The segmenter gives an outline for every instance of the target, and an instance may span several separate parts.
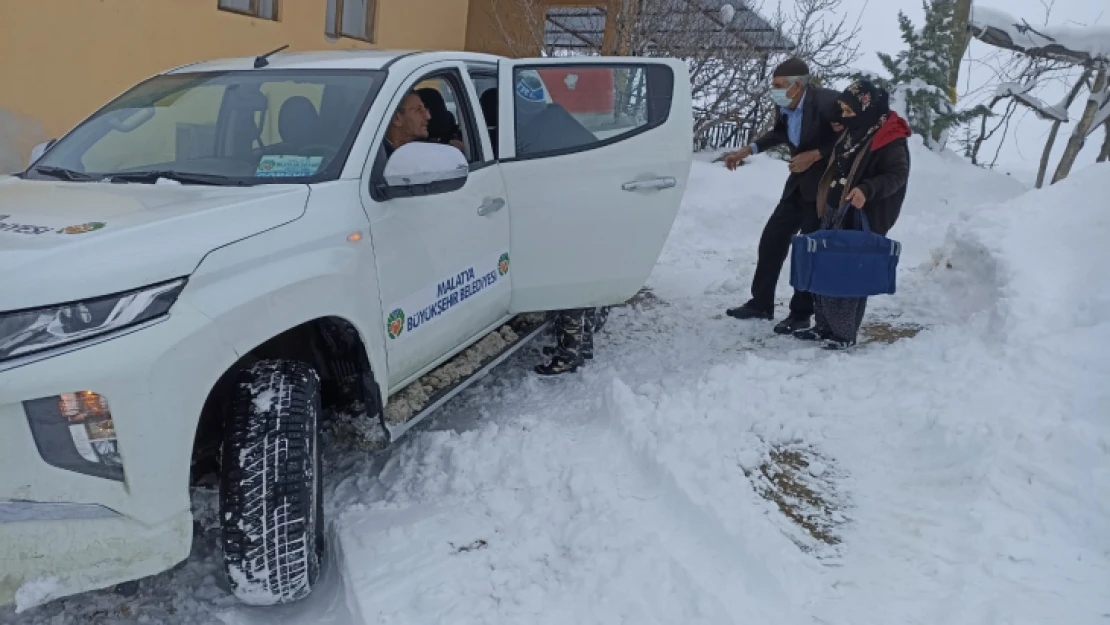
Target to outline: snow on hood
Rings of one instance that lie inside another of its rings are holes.
[[[236,187],[61,182],[0,178],[0,272],[6,277],[0,294],[0,311],[30,308],[111,294],[191,274],[206,254],[217,248],[299,218],[304,212],[309,188],[299,185]]]

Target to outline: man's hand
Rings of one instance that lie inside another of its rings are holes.
[[[465,153],[465,149],[464,145],[460,140],[456,139],[450,139],[449,144],[455,147],[461,151]]]
[[[817,150],[812,150],[798,154],[790,160],[789,169],[792,173],[800,173],[806,171],[821,159],[821,153]]]
[[[865,204],[867,199],[863,192],[857,187],[851,190],[845,198],[845,201],[850,202],[853,207],[857,209],[862,209]]]
[[[725,155],[725,165],[728,170],[733,171],[742,161],[751,156],[752,152],[750,145]]]

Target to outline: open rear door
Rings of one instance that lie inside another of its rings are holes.
[[[578,57],[501,60],[499,66],[499,121],[500,165],[506,185],[511,223],[511,257],[513,276],[512,312],[567,309],[621,303],[632,297],[645,283],[657,261],[675,219],[690,170],[692,155],[692,113],[688,72],[684,62],[672,59],[621,57]]]

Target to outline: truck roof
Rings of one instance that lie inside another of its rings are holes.
[[[416,56],[421,64],[441,60],[455,60],[496,62],[500,57],[480,53],[453,51],[362,50],[337,50],[335,51],[281,52],[268,57],[268,64],[257,71],[285,69],[382,69],[404,57]],[[254,69],[255,56],[207,60],[178,67],[163,73],[204,72]]]

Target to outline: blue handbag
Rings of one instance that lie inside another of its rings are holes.
[[[861,224],[863,230],[823,229],[807,235],[795,235],[792,241],[790,284],[798,290],[829,297],[856,298],[895,293],[897,268],[902,244],[871,231],[869,221],[862,210],[854,210],[857,222]],[[843,220],[850,204],[846,203],[836,224]]]

